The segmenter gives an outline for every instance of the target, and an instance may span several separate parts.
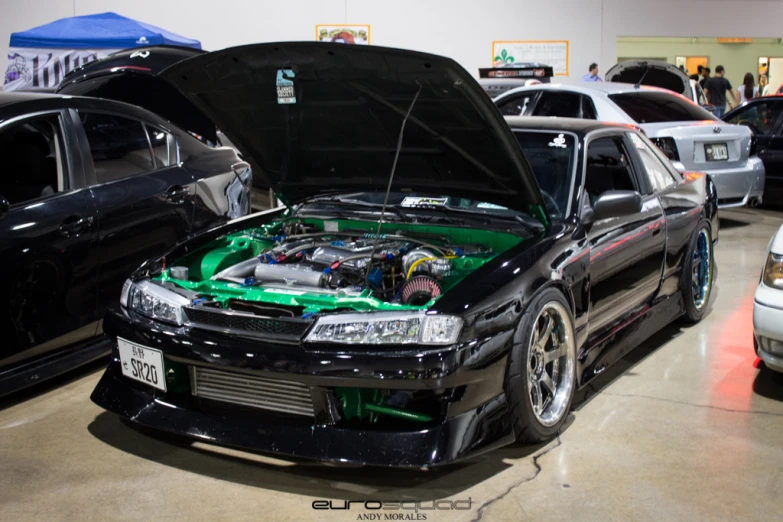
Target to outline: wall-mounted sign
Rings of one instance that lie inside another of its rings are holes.
[[[721,37],[717,38],[717,43],[752,43],[753,39],[752,38],[732,37],[724,37],[722,38]]]
[[[331,42],[352,44],[367,45],[370,43],[370,25],[364,24],[341,24],[337,25],[316,25],[316,40],[323,42]]]
[[[526,40],[522,41],[492,41],[492,48],[493,66],[516,63],[536,63],[551,66],[556,76],[568,75],[568,50],[569,42],[565,40]]]

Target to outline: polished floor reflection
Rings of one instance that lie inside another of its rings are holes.
[[[402,511],[366,510],[354,502],[349,511],[313,511],[313,500],[334,499],[336,508],[348,500],[421,501],[418,520],[653,520],[767,520],[779,518],[783,479],[783,376],[758,369],[752,346],[752,301],[769,239],[783,221],[783,213],[753,210],[725,211],[716,254],[719,277],[707,317],[696,327],[671,326],[641,346],[584,390],[559,439],[541,447],[511,446],[454,467],[421,472],[328,466],[279,460],[198,444],[187,444],[138,432],[92,404],[88,397],[99,376],[98,366],[0,402],[0,520],[120,519],[127,520],[357,520],[360,514],[379,514],[383,521],[402,514],[416,521],[416,504],[408,503]],[[432,499],[470,500],[470,509],[432,511]]]

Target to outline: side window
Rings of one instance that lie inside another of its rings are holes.
[[[80,116],[89,144],[98,183],[104,183],[143,173],[155,169],[147,135],[142,123],[132,119],[102,113],[80,112]]]
[[[595,139],[590,142],[587,149],[587,158],[585,176],[585,191],[588,195],[592,205],[602,193],[612,190],[638,190],[635,184],[630,159],[620,136]]]
[[[551,91],[543,91],[533,113],[534,116],[548,116],[577,118],[581,118],[581,95],[575,93]]]
[[[0,129],[0,156],[3,160],[0,169],[0,194],[12,204],[22,203],[51,195],[66,190],[64,143],[58,114],[24,120]]]
[[[510,96],[499,101],[497,107],[504,116],[521,116],[525,114],[538,91],[532,91],[519,94],[514,96]]]
[[[582,100],[582,118],[587,119],[598,120],[597,112],[593,103],[589,96],[581,96]]]
[[[174,137],[170,134],[164,131],[148,125],[145,125],[148,133],[156,166],[156,168],[161,168],[170,166],[177,163],[176,154],[176,143]]]
[[[772,134],[775,124],[783,110],[783,103],[770,100],[749,105],[739,111],[729,119],[727,121],[734,124],[746,125],[755,133],[761,135],[768,135]]]
[[[654,145],[646,143],[641,137],[634,133],[628,133],[629,138],[640,158],[647,176],[654,191],[658,192],[662,191],[676,183],[674,179],[668,170],[656,155],[653,149]]]

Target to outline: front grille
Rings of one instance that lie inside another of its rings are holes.
[[[247,314],[228,313],[220,310],[215,311],[193,308],[186,308],[185,313],[191,326],[215,330],[228,330],[240,332],[249,332],[283,338],[300,338],[305,332],[311,323],[300,319],[257,317]]]
[[[202,398],[243,406],[310,417],[314,416],[312,400],[309,388],[305,384],[219,370],[196,367],[191,367],[191,390],[193,395]]]

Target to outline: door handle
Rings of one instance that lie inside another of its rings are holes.
[[[189,193],[189,187],[176,186],[172,186],[166,193],[166,199],[170,202],[181,203],[184,199]]]
[[[66,237],[73,237],[77,236],[91,225],[93,221],[93,217],[89,217],[83,218],[79,216],[70,216],[64,220],[60,226],[60,233]]]

